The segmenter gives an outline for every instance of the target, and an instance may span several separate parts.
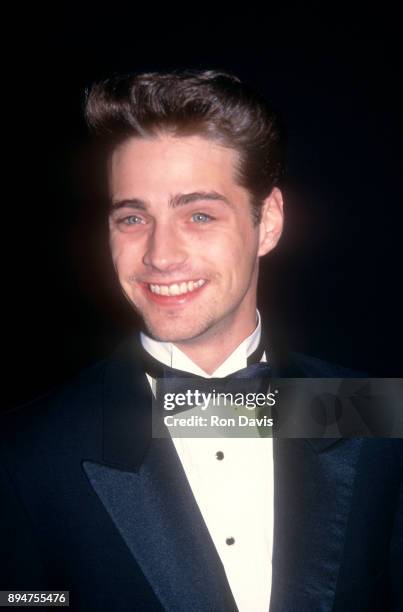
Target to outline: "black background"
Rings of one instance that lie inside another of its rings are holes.
[[[134,323],[133,315],[114,282],[106,247],[105,222],[99,213],[98,190],[89,166],[82,113],[84,90],[94,80],[114,73],[185,68],[228,69],[257,87],[282,111],[289,133],[288,176],[284,186],[286,225],[279,247],[263,263],[259,295],[261,309],[283,324],[295,349],[378,376],[401,376],[401,248],[402,244],[401,149],[402,69],[398,19],[385,5],[380,13],[331,11],[323,15],[310,8],[295,14],[291,8],[280,14],[247,11],[245,5],[219,17],[212,7],[191,5],[176,13],[154,7],[146,16],[134,5],[120,5],[103,11],[96,5],[90,10],[58,8],[58,14],[33,14],[10,27],[11,38],[3,53],[3,231],[3,318],[4,395],[6,407],[25,402],[74,375],[79,369],[108,354]]]

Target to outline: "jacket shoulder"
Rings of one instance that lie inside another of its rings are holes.
[[[52,431],[61,431],[62,426],[71,430],[79,420],[83,422],[99,403],[107,360],[102,359],[82,369],[67,381],[41,395],[34,398],[3,413],[0,417],[0,447],[5,448],[22,444],[30,439],[40,440]]]
[[[317,358],[312,356],[297,352],[292,352],[291,355],[298,368],[305,376],[315,378],[367,378],[368,374],[364,372],[355,370]]]

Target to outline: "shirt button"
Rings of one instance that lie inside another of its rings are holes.
[[[233,545],[235,543],[235,539],[232,537],[230,537],[226,539],[226,544],[229,545]]]
[[[224,453],[221,451],[217,451],[216,454],[216,459],[218,460],[222,460],[224,457]]]

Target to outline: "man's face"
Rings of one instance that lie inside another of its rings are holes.
[[[110,224],[110,242],[113,261],[124,293],[142,316],[149,332],[155,339],[180,343],[213,336],[218,333],[248,334],[254,329],[255,319],[258,257],[274,247],[267,244],[267,224],[253,225],[248,192],[234,182],[234,166],[238,153],[200,136],[180,137],[162,135],[154,139],[129,139],[115,150],[109,163],[109,188],[111,199]]]

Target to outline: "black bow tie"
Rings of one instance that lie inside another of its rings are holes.
[[[163,365],[163,372],[161,378],[167,379],[168,378],[177,378],[194,379],[206,381],[227,381],[233,379],[260,379],[270,377],[271,370],[270,366],[265,362],[260,363],[254,363],[223,377],[204,377],[191,373]]]
[[[141,344],[140,357],[144,371],[155,379],[161,378],[162,379],[171,378],[184,379],[184,378],[208,380],[222,380],[237,379],[241,378],[246,379],[256,379],[267,378],[271,373],[271,367],[265,362],[260,362],[264,352],[264,343],[262,339],[258,346],[252,354],[247,357],[247,366],[224,377],[214,378],[205,377],[168,366],[159,361],[146,351]]]
[[[142,347],[141,354],[142,364],[146,373],[155,379],[157,383],[156,389],[157,399],[167,394],[171,396],[186,395],[189,391],[197,389],[201,392],[233,393],[242,391],[245,395],[249,393],[262,393],[267,391],[268,385],[267,379],[273,374],[269,363],[260,361],[264,352],[264,344],[262,340],[258,347],[247,359],[247,366],[224,377],[204,377],[165,365],[153,357]],[[188,410],[192,407],[186,403],[181,406],[176,406],[169,414],[175,414]]]

